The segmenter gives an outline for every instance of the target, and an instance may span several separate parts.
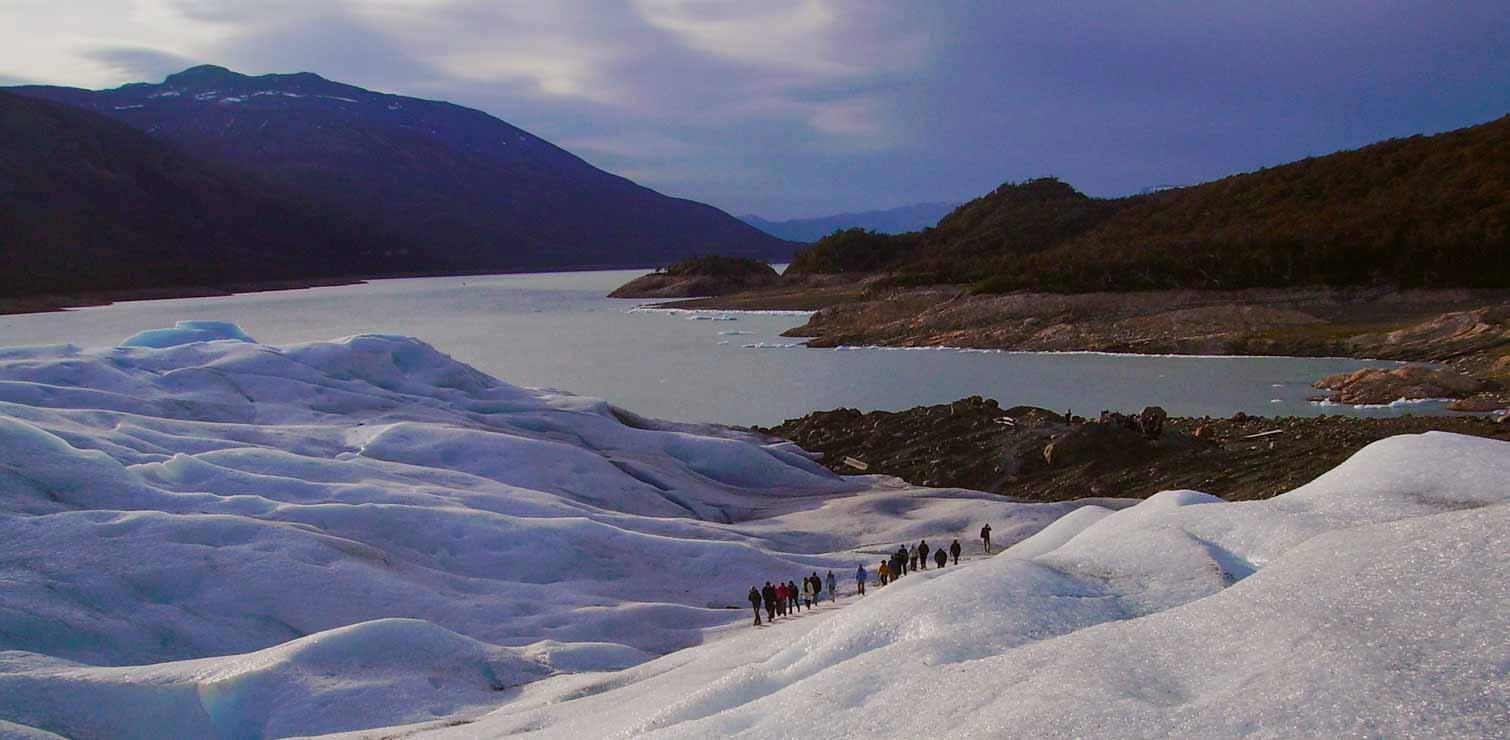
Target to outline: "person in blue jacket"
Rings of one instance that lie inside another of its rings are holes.
[[[868,575],[863,563],[858,566],[856,574],[856,581],[858,594],[862,596],[865,595],[865,588]]]

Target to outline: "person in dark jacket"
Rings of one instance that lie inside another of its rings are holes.
[[[837,581],[833,571],[827,571],[826,580],[827,589],[830,596],[831,603],[836,602],[836,591]]]
[[[809,578],[812,584],[812,597],[815,605],[820,601],[823,588],[823,580],[814,571]]]
[[[918,544],[919,561],[923,569],[927,569],[927,563],[930,551],[930,548],[925,539]]]
[[[904,545],[899,547],[897,554],[897,570],[900,572],[893,575],[906,575],[909,557],[908,548]]]
[[[762,595],[760,591],[757,587],[752,586],[747,596],[748,599],[751,604],[754,611],[754,626],[760,626],[762,623],[761,617]]]
[[[777,591],[768,580],[761,591],[762,600],[767,613],[767,617],[768,621],[774,621],[776,609]]]
[[[982,527],[980,534],[984,544],[984,550],[988,555],[991,551],[991,541],[990,537],[991,529],[989,522]]]
[[[791,611],[795,612],[800,611],[800,592],[794,581],[789,581],[787,585],[789,594],[791,599]]]
[[[949,551],[953,559],[953,564],[957,565],[959,556],[961,555],[962,548],[957,538],[950,544]]]
[[[948,557],[946,551],[941,548],[934,552],[934,558],[938,568],[942,569],[948,564]]]

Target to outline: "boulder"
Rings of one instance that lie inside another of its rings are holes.
[[[1370,368],[1328,376],[1316,382],[1315,387],[1332,392],[1330,400],[1352,405],[1387,404],[1401,399],[1464,398],[1486,389],[1486,383],[1452,368],[1437,368],[1420,365],[1410,365],[1394,369]]]
[[[1091,462],[1104,462],[1121,463],[1146,458],[1155,452],[1152,445],[1139,433],[1120,424],[1092,420],[1053,440],[1043,448],[1043,456],[1046,463],[1053,467]]]

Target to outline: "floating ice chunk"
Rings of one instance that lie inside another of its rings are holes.
[[[128,338],[120,344],[124,347],[168,348],[196,342],[202,342],[226,340],[255,343],[254,339],[249,336],[234,323],[217,321],[178,321],[173,329],[159,329],[143,331]]]

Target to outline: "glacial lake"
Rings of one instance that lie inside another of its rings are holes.
[[[171,326],[178,320],[232,320],[263,344],[283,344],[371,333],[412,335],[507,382],[601,397],[638,413],[668,419],[748,425],[771,424],[815,410],[841,407],[896,410],[977,395],[998,399],[1003,407],[1028,404],[1090,416],[1104,409],[1131,411],[1158,404],[1174,415],[1229,415],[1239,410],[1262,415],[1388,415],[1441,412],[1435,403],[1368,409],[1313,404],[1311,382],[1325,374],[1390,363],[1337,359],[1134,356],[1081,353],[1010,353],[946,350],[806,349],[779,334],[806,321],[802,316],[741,313],[630,311],[646,301],[605,298],[607,292],[645,271],[633,270],[386,280],[356,285],[220,297],[142,301],[42,314],[0,316],[0,346],[71,343],[86,347],[112,346],[138,331]]]

